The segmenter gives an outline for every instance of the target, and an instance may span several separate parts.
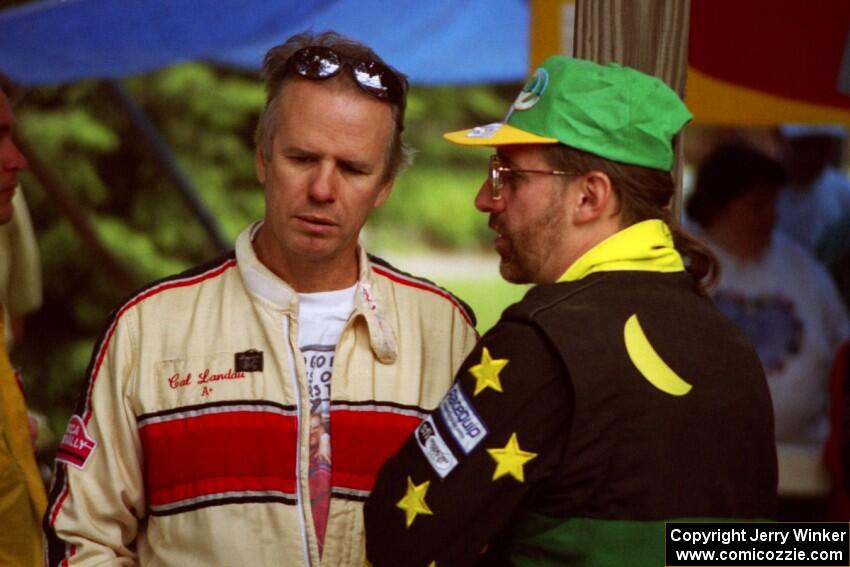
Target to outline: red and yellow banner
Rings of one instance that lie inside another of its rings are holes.
[[[850,0],[690,0],[690,19],[686,100],[697,122],[734,125],[770,125],[789,122],[850,124]],[[572,54],[576,0],[531,0],[530,65],[532,70],[548,55],[553,53]]]
[[[806,2],[795,0],[768,1],[744,0],[691,0],[691,21],[689,33],[689,63],[686,101],[698,122],[743,125],[768,125],[786,122],[850,123],[850,2],[846,0],[821,0]]]

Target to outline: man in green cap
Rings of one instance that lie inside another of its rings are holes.
[[[769,519],[775,513],[776,465],[770,396],[758,358],[744,336],[714,308],[703,291],[717,264],[704,247],[681,229],[669,210],[674,191],[672,138],[692,116],[677,95],[659,80],[628,68],[554,56],[543,63],[519,94],[504,122],[446,135],[455,144],[494,146],[489,175],[475,199],[476,208],[489,214],[503,277],[511,282],[537,284],[486,333],[461,367],[447,396],[382,469],[365,509],[368,559],[375,566],[435,566],[512,563],[519,565],[664,565],[664,521],[678,519]]]

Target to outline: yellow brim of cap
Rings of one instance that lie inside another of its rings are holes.
[[[494,123],[465,130],[457,131],[444,134],[443,137],[450,142],[460,145],[471,146],[497,146],[519,144],[550,144],[559,143],[558,139],[540,136],[514,127],[505,123]]]

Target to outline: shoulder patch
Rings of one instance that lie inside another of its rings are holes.
[[[488,429],[473,406],[469,401],[458,383],[455,383],[440,404],[440,412],[454,439],[467,455],[488,435]]]
[[[90,437],[86,429],[85,424],[80,416],[76,415],[72,415],[62,441],[57,449],[56,460],[69,464],[81,470],[83,469],[89,457],[90,457],[97,445],[96,441]]]
[[[409,274],[396,268],[384,260],[372,255],[368,255],[373,271],[398,283],[421,289],[436,294],[450,301],[461,313],[464,318],[470,326],[475,327],[477,322],[474,312],[471,307],[462,300],[447,290],[427,279]]]
[[[420,448],[433,469],[441,478],[445,478],[459,463],[453,453],[441,436],[434,423],[432,416],[430,416],[418,426],[415,432],[415,437]]]

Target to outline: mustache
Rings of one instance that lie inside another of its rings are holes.
[[[505,234],[505,229],[495,218],[491,216],[488,221],[488,226],[490,229],[498,234],[503,235]]]

